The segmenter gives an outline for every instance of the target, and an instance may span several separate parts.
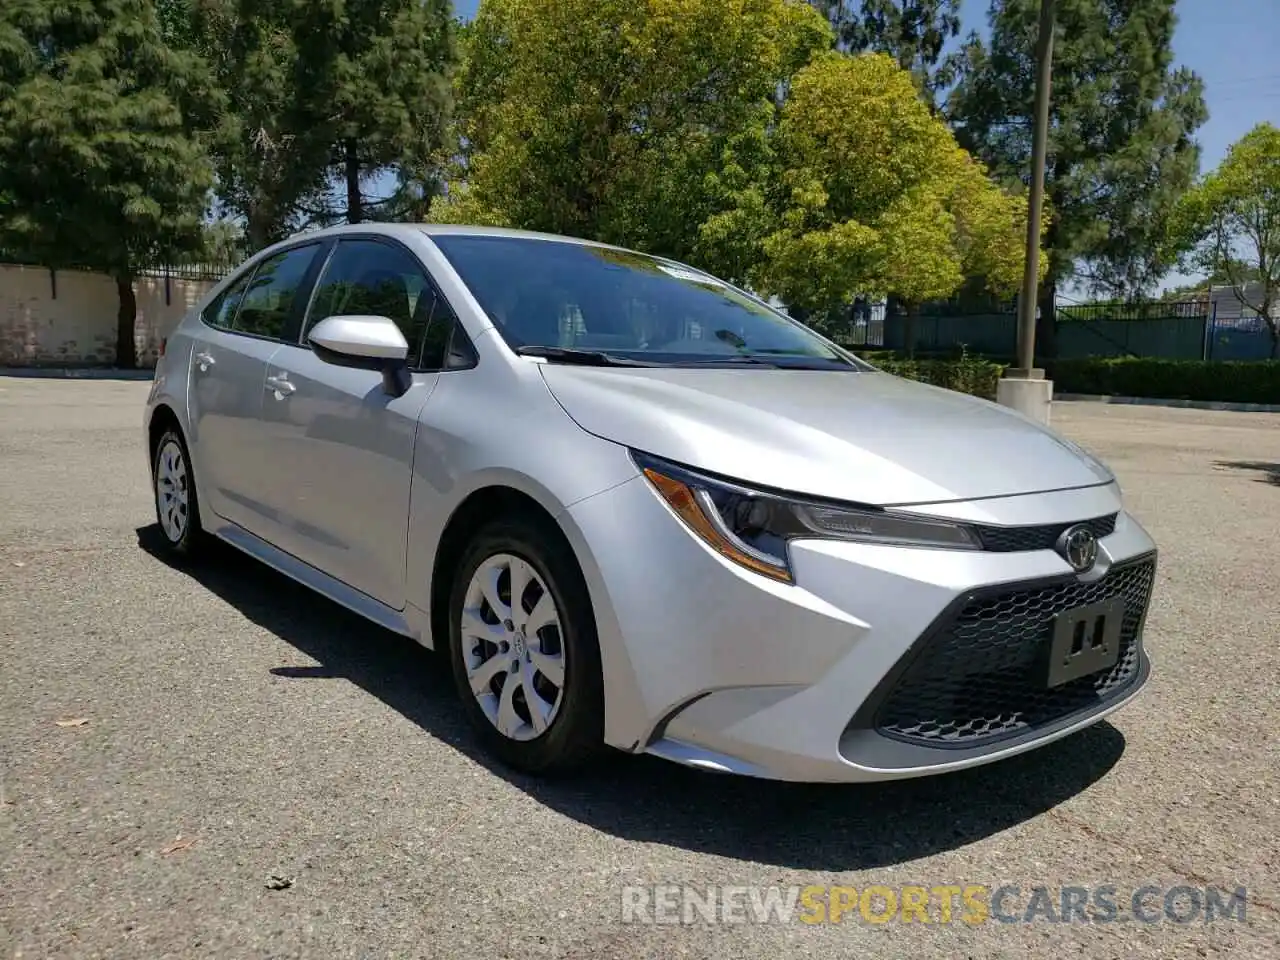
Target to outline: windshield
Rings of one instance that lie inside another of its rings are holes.
[[[857,371],[861,367],[798,323],[744,293],[708,275],[670,261],[611,248],[535,238],[443,234],[432,237],[511,347],[556,359],[568,351],[593,351],[597,357],[642,360],[649,364],[734,363],[751,357],[777,366]]]

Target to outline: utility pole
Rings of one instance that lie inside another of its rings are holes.
[[[998,401],[1047,424],[1052,397],[1052,383],[1044,378],[1044,370],[1035,368],[1035,342],[1041,225],[1045,177],[1056,0],[1041,0],[1038,33],[1031,176],[1023,285],[1018,304],[1018,367],[1007,370],[998,387]]]

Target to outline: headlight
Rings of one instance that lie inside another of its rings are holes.
[[[919,547],[976,550],[982,549],[976,532],[964,525],[874,508],[837,506],[802,500],[771,492],[754,490],[732,482],[709,477],[634,450],[632,456],[652,486],[691,530],[727,559],[781,582],[793,582],[786,546],[791,539],[831,539]]]

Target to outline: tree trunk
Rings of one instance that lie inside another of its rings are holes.
[[[257,207],[249,211],[246,220],[246,237],[251,253],[254,253],[269,245],[272,230],[274,225],[269,212],[263,207]]]
[[[131,269],[125,268],[118,271],[115,275],[118,298],[116,359],[116,366],[122,369],[136,369],[137,363],[135,336],[136,302]]]
[[[359,184],[360,166],[356,140],[348,138],[344,143],[346,184],[347,192],[347,223],[359,223],[363,221],[363,202]]]

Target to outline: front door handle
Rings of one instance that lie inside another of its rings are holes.
[[[279,376],[267,376],[265,383],[266,389],[273,391],[278,399],[282,399],[286,396],[293,394],[297,387],[287,379],[287,375],[283,374]]]
[[[201,372],[207,372],[210,367],[214,365],[216,361],[212,355],[207,352],[201,352],[194,355],[194,359]]]

